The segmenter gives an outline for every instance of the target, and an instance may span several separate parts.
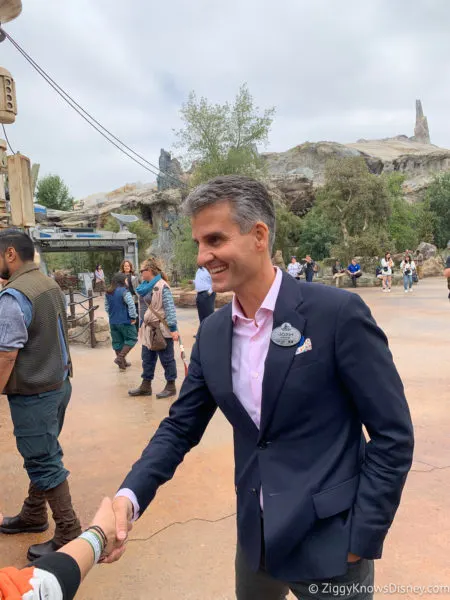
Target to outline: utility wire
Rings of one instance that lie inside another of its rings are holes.
[[[160,175],[186,188],[187,186],[182,180],[162,170],[158,167],[150,162],[127,145],[110,131],[106,128],[78,103],[41,68],[9,34],[0,27],[0,31],[27,61],[70,107],[74,109],[82,118],[120,151],[148,171],[155,175]],[[134,157],[136,156],[145,163],[145,165]],[[133,154],[130,154],[125,150],[121,146],[128,150]]]
[[[14,150],[13,150],[9,141],[8,135],[7,135],[5,127],[3,123],[2,122],[2,127],[5,138],[8,146],[12,154],[15,154]]]

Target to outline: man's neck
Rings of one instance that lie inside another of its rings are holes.
[[[276,274],[276,272],[271,262],[267,261],[262,270],[258,272],[257,276],[254,280],[246,282],[245,288],[236,290],[236,297],[240,305],[245,316],[248,318],[254,319],[257,312],[268,293],[274,281]]]

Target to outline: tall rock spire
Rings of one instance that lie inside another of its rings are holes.
[[[430,144],[430,137],[428,125],[427,118],[423,113],[423,110],[421,100],[416,100],[416,122],[414,132],[414,137],[415,141],[426,144]]]

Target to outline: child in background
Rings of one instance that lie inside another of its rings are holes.
[[[111,285],[108,289],[105,298],[105,309],[109,317],[112,345],[116,355],[114,362],[118,365],[120,370],[125,370],[131,364],[126,361],[125,357],[135,345],[137,341],[137,333],[135,325],[137,317],[136,309],[133,298],[127,287],[126,280],[126,275],[123,273],[117,273],[112,277]]]

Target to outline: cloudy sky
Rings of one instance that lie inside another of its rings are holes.
[[[23,0],[23,13],[4,28],[52,77],[103,124],[151,162],[157,165],[160,148],[173,149],[173,130],[180,126],[179,109],[191,89],[217,103],[232,100],[241,83],[247,82],[258,106],[277,108],[268,150],[281,151],[306,141],[331,140],[345,142],[404,134],[413,135],[416,97],[422,99],[434,144],[450,148],[450,0],[441,0],[265,0],[173,0],[166,2],[151,0]],[[77,199],[96,192],[109,191],[128,182],[152,182],[155,177],[116,150],[67,106],[6,40],[0,46],[0,64],[10,70],[16,81],[19,112],[16,123],[7,128],[12,146],[41,164],[41,175],[54,172],[62,176]]]

